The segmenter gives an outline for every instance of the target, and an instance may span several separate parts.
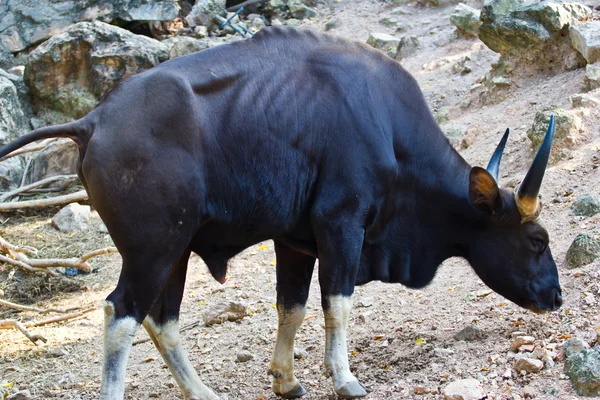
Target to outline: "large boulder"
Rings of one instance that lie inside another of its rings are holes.
[[[53,37],[31,52],[24,76],[25,82],[29,89],[36,108],[49,108],[74,118],[80,118],[94,108],[102,97],[122,79],[126,77],[150,68],[169,58],[167,46],[151,38],[135,34],[117,27],[96,21],[79,23],[71,27],[66,31]]]
[[[459,34],[469,37],[478,35],[481,24],[480,17],[480,11],[463,3],[459,3],[450,17],[450,22],[455,25]]]
[[[600,396],[600,347],[596,347],[591,349],[584,349],[569,356],[565,362],[564,373],[569,377],[576,392],[581,396]]]
[[[178,0],[32,0],[1,0],[0,5],[0,42],[11,52],[18,52],[64,31],[70,26],[81,21],[99,20],[109,22],[117,19],[125,21],[169,21],[177,17],[179,9]]]
[[[587,65],[584,78],[584,86],[589,90],[594,90],[600,87],[600,62],[595,63]]]
[[[15,156],[17,157],[12,157],[0,163],[0,191],[6,191],[11,190],[17,188],[20,184],[24,172],[25,166],[25,160],[23,156]]]
[[[195,4],[186,19],[189,26],[194,27],[200,25],[208,27],[210,31],[219,24],[216,18],[218,16],[224,16],[226,13],[226,0],[198,0]]]
[[[589,64],[591,64],[600,61],[600,21],[590,21],[579,25],[571,26],[570,31],[570,37],[573,47],[578,50]]]
[[[0,42],[0,68],[9,70],[13,65],[13,61],[14,57],[4,45]]]
[[[581,55],[572,46],[568,34],[569,27],[589,18],[592,13],[591,9],[580,3],[528,0],[487,0],[481,12],[481,20],[482,24],[479,30],[479,38],[492,50],[499,53],[504,57],[546,67],[551,63],[570,70],[586,64]]]
[[[20,136],[26,131],[27,123],[19,98],[16,87],[10,79],[4,74],[0,74],[0,145],[4,145]]]
[[[596,231],[591,231],[589,232],[583,232],[577,235],[567,251],[566,258],[566,267],[569,269],[577,268],[588,264],[592,262],[600,256],[600,232]]]
[[[61,139],[48,145],[45,149],[41,151],[32,159],[28,175],[28,182],[34,182],[49,177],[58,175],[75,174],[76,168],[79,158],[78,146],[70,139]]]
[[[62,232],[72,232],[85,230],[89,227],[91,216],[90,205],[81,205],[77,203],[71,203],[60,210],[51,220],[52,226]]]

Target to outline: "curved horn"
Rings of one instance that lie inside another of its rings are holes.
[[[518,189],[516,198],[517,206],[523,217],[534,215],[538,212],[538,196],[549,158],[554,134],[554,115],[551,115],[548,129],[543,141],[538,150],[530,168]]]
[[[486,169],[494,178],[497,183],[499,179],[499,168],[503,153],[508,137],[509,133],[509,129],[507,128],[500,142],[496,148],[490,160]]]

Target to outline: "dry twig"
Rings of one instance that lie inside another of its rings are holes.
[[[99,307],[92,307],[81,311],[75,312],[60,316],[51,318],[44,320],[36,322],[31,321],[24,324],[24,326],[28,328],[32,327],[36,327],[53,323],[60,322],[76,318],[92,311],[96,310]]]
[[[37,345],[37,340],[40,340],[46,343],[47,339],[40,335],[31,335],[26,329],[19,321],[10,319],[11,320],[0,320],[0,329],[8,329],[13,328],[17,329],[23,333],[30,341]]]
[[[74,174],[70,175],[62,175],[54,176],[37,181],[28,185],[22,186],[16,189],[6,193],[0,196],[0,203],[4,202],[12,197],[16,196],[18,194],[29,191],[36,188],[42,187],[54,182],[63,180],[70,183],[78,179],[77,175]]]
[[[80,201],[87,200],[88,196],[86,190],[81,190],[77,192],[65,195],[45,199],[20,201],[16,202],[6,202],[0,203],[0,212],[28,208],[37,208],[42,207],[55,206]]]
[[[73,307],[65,310],[61,309],[52,308],[48,309],[43,309],[35,307],[22,305],[20,304],[14,303],[4,300],[0,299],[0,306],[3,306],[21,311],[31,311],[43,314],[52,313],[58,313],[65,314],[74,311],[78,309],[78,307]]]

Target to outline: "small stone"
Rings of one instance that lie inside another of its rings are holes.
[[[563,343],[562,348],[564,353],[567,358],[574,354],[578,353],[585,350],[589,349],[590,347],[587,342],[580,338],[574,337],[576,338],[571,338],[567,340]]]
[[[523,397],[526,399],[531,399],[535,398],[535,393],[534,389],[529,386],[525,386],[523,389]]]
[[[397,26],[399,22],[397,18],[390,17],[386,17],[379,20],[380,23],[387,26],[393,27]]]
[[[251,360],[255,357],[247,350],[243,350],[239,352],[238,352],[236,357],[237,357],[238,362],[246,362]]]
[[[571,209],[576,216],[583,216],[590,217],[600,212],[600,195],[593,193],[588,193],[580,196],[571,204]]]
[[[511,84],[510,80],[505,77],[501,76],[498,76],[493,78],[492,77],[491,81],[495,86],[502,87],[507,87],[511,85]]]
[[[33,398],[29,390],[23,390],[15,393],[11,395],[6,398],[8,400],[22,400],[33,399]]]
[[[413,390],[415,394],[420,395],[424,395],[430,392],[424,387],[422,386],[415,386]]]
[[[308,353],[305,349],[301,348],[296,348],[295,346],[294,351],[294,358],[297,359],[302,359],[308,357]]]
[[[467,379],[464,379],[453,382],[446,386],[442,391],[443,395],[444,395],[446,400],[478,400],[484,398],[485,396],[482,390],[480,382],[476,379],[471,378]]]
[[[20,66],[15,66],[7,70],[8,73],[19,77],[23,77],[24,75],[25,66],[23,65],[18,65]]]
[[[208,311],[203,316],[203,320],[206,326],[210,326],[214,324],[220,324],[226,321],[234,321],[239,320],[247,316],[247,307],[245,303],[233,301],[228,301],[230,302],[216,304]]]
[[[71,232],[84,230],[88,228],[91,216],[90,206],[86,205],[81,205],[77,203],[72,203],[61,209],[52,219],[52,226],[62,232]]]
[[[439,124],[450,121],[450,117],[449,108],[447,107],[443,107],[439,109],[435,115],[435,118],[438,123]]]
[[[593,64],[588,64],[586,67],[584,79],[584,84],[588,90],[592,90],[600,88],[600,62]]]
[[[455,354],[455,353],[452,349],[440,348],[435,348],[434,350],[434,354],[439,357],[446,357]]]
[[[401,60],[414,54],[421,47],[419,39],[415,36],[405,36],[400,39],[397,47],[396,54],[396,60]]]
[[[512,372],[510,368],[507,368],[503,374],[502,377],[504,379],[511,379],[512,375]]]
[[[396,49],[400,43],[400,39],[391,35],[384,33],[372,32],[369,36],[366,43],[371,46],[379,50],[381,50],[389,54],[393,53]]]
[[[325,31],[328,31],[337,28],[341,26],[341,20],[338,18],[333,18],[325,24]]]
[[[470,324],[454,335],[454,339],[458,341],[473,341],[481,339],[485,337],[485,334],[479,330],[479,328],[474,324]]]
[[[569,97],[569,100],[574,107],[591,108],[595,108],[600,106],[600,99],[596,97],[586,94],[576,94]]]
[[[531,345],[522,345],[519,349],[520,352],[525,352],[529,353],[534,351],[535,347],[532,343]]]
[[[544,365],[542,361],[536,359],[530,358],[522,358],[518,360],[514,365],[514,369],[519,372],[524,370],[525,371],[532,373],[538,372],[543,369]]]
[[[588,232],[584,232],[577,235],[567,251],[566,260],[566,267],[569,269],[577,268],[590,263],[600,256],[600,232],[596,231],[592,231]]]

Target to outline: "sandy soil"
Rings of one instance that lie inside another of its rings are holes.
[[[563,372],[563,363],[558,357],[555,367],[523,376],[513,371],[510,380],[501,376],[512,366],[514,354],[509,351],[511,332],[520,331],[534,336],[539,347],[556,348],[571,335],[595,342],[600,319],[597,303],[600,293],[600,261],[571,272],[564,267],[565,252],[577,233],[600,227],[599,216],[588,218],[574,217],[568,207],[579,194],[598,191],[598,160],[600,145],[600,109],[581,110],[586,133],[585,140],[569,152],[569,156],[549,168],[542,192],[545,202],[543,216],[551,237],[551,246],[560,271],[565,302],[560,312],[536,316],[489,292],[464,261],[452,258],[442,265],[433,283],[423,290],[409,290],[399,285],[372,283],[356,289],[355,305],[350,322],[350,363],[355,374],[370,391],[368,399],[443,398],[439,392],[448,382],[469,377],[480,379],[489,399],[519,399],[527,386],[538,399],[578,399]],[[485,165],[504,129],[510,126],[512,133],[503,161],[501,183],[508,183],[522,178],[531,160],[531,147],[525,134],[536,112],[552,104],[570,110],[569,95],[582,92],[583,70],[548,75],[516,76],[506,100],[493,105],[481,105],[469,90],[499,57],[476,39],[458,38],[448,19],[452,9],[405,5],[406,15],[394,15],[423,44],[416,54],[401,62],[416,77],[433,111],[448,106],[452,120],[445,124],[467,130],[469,146],[459,151],[473,165]],[[196,369],[209,386],[232,399],[273,399],[268,366],[276,335],[274,250],[272,243],[266,242],[266,247],[253,246],[232,261],[228,283],[220,285],[211,278],[199,257],[192,257],[182,311],[182,327],[202,320],[202,315],[215,304],[227,300],[244,300],[252,314],[240,321],[207,327],[197,326],[182,333],[184,344]],[[98,398],[102,355],[102,313],[98,309],[76,320],[30,329],[48,338],[48,343],[35,346],[16,331],[0,330],[0,384],[30,390],[36,399],[91,399]],[[98,306],[114,287],[119,274],[120,256],[110,255],[93,260],[99,272],[74,278],[27,277],[6,267],[0,267],[0,280],[6,299],[46,307]],[[74,235],[58,233],[49,224],[53,209],[37,216],[3,215],[2,236],[16,243],[37,246],[43,256],[71,256],[110,244],[110,238],[94,229]],[[336,399],[322,364],[324,348],[324,326],[318,284],[315,280],[309,300],[308,315],[297,336],[297,347],[307,350],[308,356],[296,361],[297,376],[308,391],[306,399]],[[134,346],[127,373],[126,399],[179,399],[182,395],[153,345],[149,342]],[[391,15],[392,5],[382,2],[346,0],[320,6],[320,19],[303,24],[321,30],[330,18],[341,21],[332,33],[365,42],[369,31],[392,33],[396,30],[379,23],[380,18]],[[470,324],[475,324],[482,337],[472,341],[456,341],[453,335]],[[36,314],[0,310],[0,317],[27,320],[47,318]],[[462,76],[452,66],[468,54],[473,72]],[[255,357],[246,363],[236,362],[236,353],[247,348]],[[424,388],[428,395],[414,394],[415,387]],[[470,98],[471,104],[467,109],[459,105]],[[147,337],[140,329],[138,339]]]

